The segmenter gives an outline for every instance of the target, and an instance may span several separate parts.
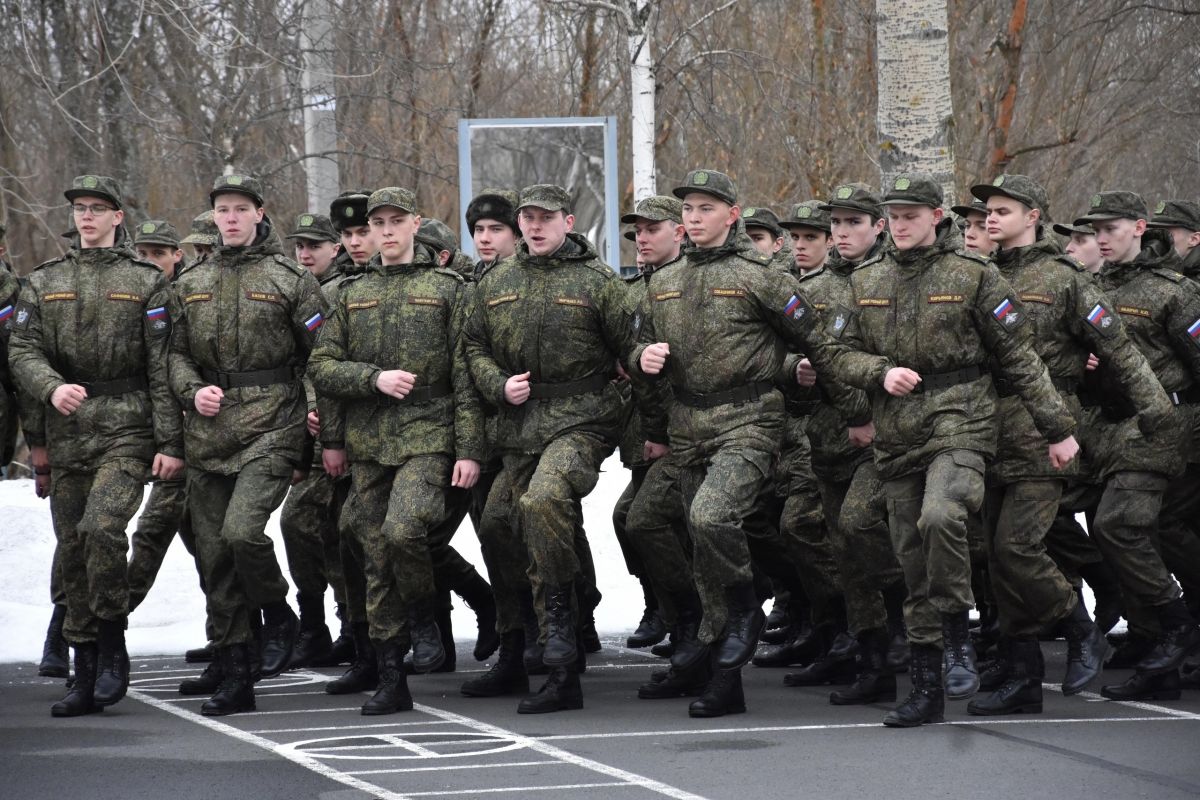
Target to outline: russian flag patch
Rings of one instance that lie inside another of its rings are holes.
[[[1090,312],[1086,315],[1086,321],[1098,331],[1107,335],[1111,334],[1115,317],[1101,303],[1097,303]]]
[[[166,317],[167,314],[165,306],[146,310],[146,315],[148,319],[153,320]]]
[[[14,306],[10,304],[0,309],[0,322],[5,322],[13,316],[14,310]]]
[[[1020,321],[1020,315],[1016,308],[1009,298],[1005,298],[997,307],[993,309],[993,315],[1000,324],[1006,328],[1014,328]]]
[[[1200,319],[1197,319],[1187,330],[1189,336],[1195,341],[1200,335]],[[0,320],[5,318],[4,311],[0,311]]]
[[[318,312],[305,321],[304,325],[309,332],[313,331],[322,325],[323,321],[323,315],[319,312]]]

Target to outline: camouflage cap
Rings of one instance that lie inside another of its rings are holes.
[[[137,226],[133,245],[157,245],[169,247],[178,250],[181,244],[178,232],[169,222],[162,220],[147,220]]]
[[[216,246],[219,235],[219,231],[215,223],[212,211],[206,211],[194,218],[191,222],[188,235],[179,243],[206,246]]]
[[[332,224],[336,231],[340,232],[348,227],[360,227],[368,225],[367,212],[367,207],[371,191],[366,189],[342,191],[331,203],[329,216]]]
[[[1043,186],[1035,180],[1027,176],[1016,174],[1005,174],[997,177],[989,184],[978,184],[971,187],[971,194],[985,203],[990,197],[999,196],[1007,197],[1023,204],[1028,208],[1041,210],[1043,219],[1049,214],[1048,196]]]
[[[474,230],[476,224],[483,219],[492,219],[509,227],[515,232],[519,232],[516,223],[516,212],[519,201],[517,193],[511,190],[487,188],[471,200],[467,208],[465,215],[469,230]]]
[[[423,218],[416,235],[416,240],[439,251],[447,250],[453,254],[457,251],[459,243],[456,235],[446,224],[435,218]]]
[[[681,200],[691,193],[698,192],[710,195],[730,205],[736,205],[738,192],[735,182],[726,174],[718,171],[705,169],[698,169],[689,172],[682,185],[674,188],[672,193]]]
[[[1069,238],[1073,235],[1082,235],[1095,236],[1096,232],[1093,228],[1087,225],[1067,224],[1056,223],[1052,225],[1052,230],[1059,235]]]
[[[1153,219],[1148,222],[1148,226],[1160,228],[1178,227],[1191,231],[1200,231],[1200,203],[1183,200],[1175,200],[1171,201],[1160,201],[1155,208]]]
[[[986,203],[981,200],[973,199],[968,205],[953,205],[949,208],[953,213],[965,219],[969,214],[976,213],[986,216],[988,213]]]
[[[944,197],[942,188],[929,173],[910,172],[897,175],[891,182],[880,205],[925,205],[936,209],[941,207]]]
[[[866,212],[876,218],[882,217],[881,200],[879,194],[867,184],[854,182],[840,185],[835,188],[826,202],[819,205],[822,210],[828,212],[835,208]]]
[[[766,229],[777,238],[782,237],[786,231],[781,227],[778,217],[771,209],[760,206],[748,206],[742,212],[742,219],[746,228],[755,227]]]
[[[365,213],[368,217],[379,208],[388,207],[393,207],[414,215],[418,214],[416,209],[415,196],[411,190],[399,187],[387,187],[374,191],[369,197]]]
[[[788,216],[779,222],[783,228],[809,227],[827,233],[831,233],[831,226],[830,213],[827,205],[815,200],[809,200],[793,205]]]
[[[668,220],[678,224],[682,223],[682,204],[680,200],[674,197],[659,195],[654,195],[643,199],[637,203],[635,210],[622,216],[619,221],[624,224],[630,224],[643,220],[654,222]]]
[[[315,241],[326,241],[338,243],[340,238],[334,229],[331,220],[325,215],[306,212],[297,216],[293,232],[284,238],[291,239],[303,239]]]
[[[549,211],[562,211],[567,214],[571,214],[571,199],[567,190],[560,186],[552,184],[534,184],[521,189],[518,203],[515,210],[519,210],[526,207],[534,207]]]
[[[120,185],[114,178],[91,174],[78,176],[73,179],[71,187],[64,192],[65,199],[72,202],[78,197],[96,197],[107,200],[117,209],[122,209],[122,199]]]
[[[1123,218],[1134,220],[1150,218],[1144,199],[1137,193],[1125,191],[1109,191],[1095,194],[1091,197],[1087,213],[1073,222],[1077,225]]]
[[[262,183],[257,179],[247,174],[236,173],[227,175],[222,175],[215,179],[210,194],[210,202],[215,203],[215,199],[218,195],[234,193],[243,195],[250,198],[261,208],[264,204]]]

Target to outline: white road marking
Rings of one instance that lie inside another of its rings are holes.
[[[1166,715],[1176,718],[1200,720],[1200,714],[1139,701],[1120,701],[1110,700],[1096,693],[1084,691],[1076,695],[1091,701],[1099,700],[1113,704]],[[1043,683],[1043,687],[1061,691],[1061,684],[1055,684]]]
[[[360,730],[378,728],[445,725],[452,724],[442,720],[434,720],[430,721],[419,721],[347,725],[275,729],[265,729],[251,730],[246,732],[257,734],[292,733],[301,733],[346,730]]]
[[[573,766],[564,762],[555,760],[545,760],[543,761],[527,761],[484,764],[454,765],[453,770],[504,768],[534,766]],[[347,774],[362,775],[404,773],[439,771],[448,769],[447,765],[437,765],[439,766],[390,768],[385,769],[348,771]]]
[[[619,787],[634,788],[636,784],[624,782],[605,782],[603,783],[588,783],[539,786],[507,787],[476,789],[411,792],[407,796],[411,798],[420,797],[430,797],[500,793],[508,793],[542,791],[583,789],[613,787]]]

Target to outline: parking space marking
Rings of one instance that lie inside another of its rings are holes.
[[[482,764],[454,765],[454,770],[506,768],[533,766],[571,766],[564,762],[552,760],[545,760],[541,761],[525,761]],[[348,774],[357,775],[388,774],[424,772],[442,771],[448,768],[444,765],[436,766],[388,768],[382,769],[348,771]]]
[[[444,725],[452,724],[442,720],[432,720],[430,721],[417,721],[347,725],[273,729],[261,729],[246,731],[253,734],[300,733],[346,730],[358,730],[380,728]]]
[[[612,787],[622,787],[631,788],[636,785],[626,782],[606,782],[602,783],[564,784],[545,786],[505,787],[474,789],[410,792],[407,797],[431,797],[503,793],[562,790],[586,789]]]

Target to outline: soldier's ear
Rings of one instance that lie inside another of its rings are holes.
[[[1135,227],[1134,232],[1135,236],[1142,236],[1146,232],[1147,226],[1147,221],[1144,219],[1139,219],[1135,221]]]
[[[569,232],[574,230],[575,218],[573,214],[564,214],[564,217],[566,225],[566,230]]]

